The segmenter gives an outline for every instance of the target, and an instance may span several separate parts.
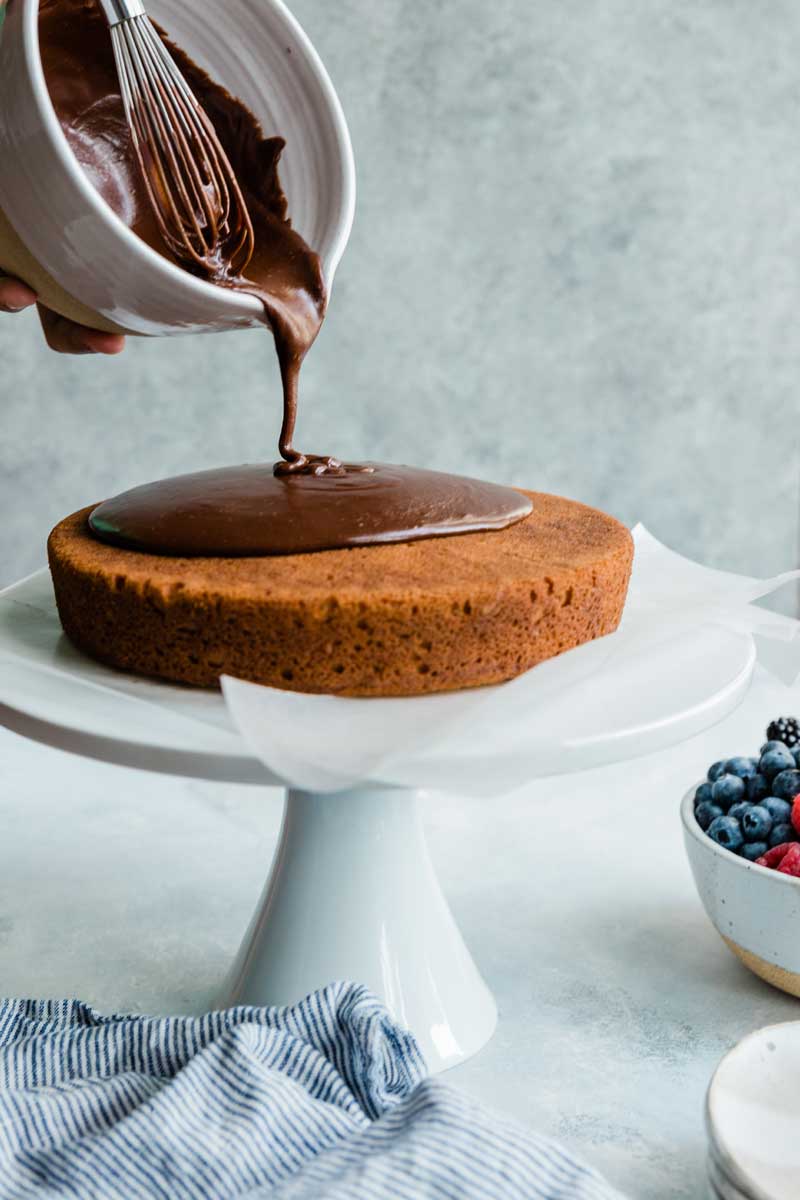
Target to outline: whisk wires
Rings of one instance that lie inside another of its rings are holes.
[[[255,249],[253,227],[238,181],[214,128],[146,15],[139,15],[112,25],[111,34],[126,115],[130,126],[135,155],[162,238],[175,257],[209,276],[240,276],[245,271]]]

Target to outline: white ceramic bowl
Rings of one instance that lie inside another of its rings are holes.
[[[685,845],[698,892],[707,914],[724,941],[748,968],[771,984],[800,998],[800,880],[754,864],[721,848],[702,831],[693,814],[695,787],[684,798],[681,808]]]
[[[138,239],[95,192],[73,155],[57,121],[45,83],[38,48],[38,0],[11,0],[0,41],[0,207],[23,244],[54,281],[78,302],[117,325],[139,334],[160,335],[256,325],[261,308],[257,299],[214,286],[184,273]],[[195,60],[251,108],[268,134],[280,134],[287,141],[280,172],[294,226],[322,258],[329,287],[347,241],[354,213],[355,177],[352,148],[344,116],[329,77],[308,38],[280,0],[153,0],[147,9]]]
[[[800,1022],[790,1022],[764,1028],[748,1036],[723,1058],[710,1084],[706,1104],[706,1116],[712,1163],[716,1160],[717,1170],[709,1173],[728,1186],[718,1186],[720,1194],[744,1195],[757,1200],[796,1200],[800,1193],[800,1112]]]

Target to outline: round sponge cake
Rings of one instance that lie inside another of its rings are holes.
[[[88,530],[89,507],[65,519],[51,533],[48,550],[60,618],[70,640],[92,657],[122,670],[203,687],[216,686],[222,674],[290,690],[360,696],[402,696],[492,684],[507,680],[562,652],[615,630],[622,615],[634,553],[630,532],[612,517],[571,500],[528,492],[535,506],[531,515],[506,530],[280,557],[220,558],[174,558],[118,548],[99,541]]]

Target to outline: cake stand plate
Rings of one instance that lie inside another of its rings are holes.
[[[415,1032],[432,1072],[448,1069],[476,1053],[491,1037],[497,1021],[497,1008],[462,938],[436,878],[423,831],[418,790],[369,785],[330,795],[287,790],[281,836],[265,888],[219,1003],[289,1004],[337,978],[364,983],[383,999],[394,1017]],[[57,748],[120,765],[211,780],[285,786],[251,754],[232,722],[221,695],[127,676],[93,662],[76,651],[62,634],[48,572],[41,572],[0,593],[0,722],[20,734]],[[677,657],[665,655],[645,695],[619,686],[591,712],[593,736],[565,745],[564,771],[575,771],[674,744],[721,720],[741,702],[749,686],[757,655],[751,637],[710,627]]]

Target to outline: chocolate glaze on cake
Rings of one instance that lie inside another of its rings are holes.
[[[409,541],[450,534],[504,528],[531,512],[531,499],[511,489],[471,479],[420,469],[376,463],[343,475],[275,475],[267,466],[249,465],[200,472],[141,486],[103,504],[92,512],[88,525],[96,536],[115,545],[173,556],[218,555],[222,557],[293,554],[389,542]]]

